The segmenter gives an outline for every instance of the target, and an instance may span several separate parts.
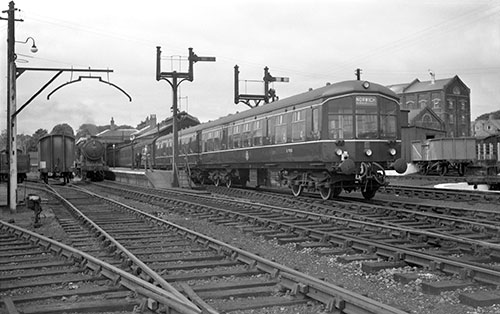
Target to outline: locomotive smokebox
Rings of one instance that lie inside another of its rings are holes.
[[[99,141],[95,140],[91,140],[84,143],[82,148],[81,150],[85,157],[89,159],[90,160],[99,160],[103,157],[105,150],[104,144]]]

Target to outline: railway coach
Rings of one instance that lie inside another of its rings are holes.
[[[179,133],[179,144],[180,160],[184,160],[189,167],[192,180],[204,183],[210,181],[217,185],[224,184],[229,187],[233,184],[260,186],[270,186],[274,181],[289,186],[294,196],[299,196],[303,191],[318,192],[324,200],[337,196],[343,191],[349,192],[359,190],[367,200],[372,198],[380,187],[386,184],[386,170],[391,169],[404,174],[407,164],[401,157],[401,126],[402,116],[397,95],[389,89],[381,85],[366,81],[344,81],[317,89],[182,130]],[[172,149],[172,134],[156,138],[154,145],[154,157],[156,165],[171,165]]]

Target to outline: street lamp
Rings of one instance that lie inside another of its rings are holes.
[[[36,53],[38,50],[38,48],[36,47],[34,38],[30,37],[28,37],[24,42],[22,41],[14,41],[17,43],[24,43],[24,44],[28,43],[28,40],[31,39],[33,43],[33,44],[30,50],[31,50],[32,53]]]

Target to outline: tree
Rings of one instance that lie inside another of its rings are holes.
[[[74,136],[74,132],[72,127],[65,123],[61,124],[55,125],[50,134],[62,134],[67,135]]]
[[[500,119],[500,110],[492,112],[488,113],[486,113],[481,115],[476,118],[476,122],[478,120],[488,120],[491,115],[493,119]]]
[[[78,128],[76,136],[77,139],[82,137],[93,136],[94,136],[99,133],[98,128],[95,124],[85,123],[87,124],[83,124]]]
[[[39,143],[40,138],[48,134],[48,131],[45,129],[39,128],[31,137],[31,141],[30,145],[28,149],[28,152],[33,151],[31,152],[37,151],[38,141]]]
[[[0,134],[0,150],[2,150],[6,149],[7,141],[7,130],[5,129],[6,130],[2,130]]]

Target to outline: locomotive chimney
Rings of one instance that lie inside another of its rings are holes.
[[[431,70],[430,69],[428,70],[431,77],[431,84],[435,84],[435,73]]]

